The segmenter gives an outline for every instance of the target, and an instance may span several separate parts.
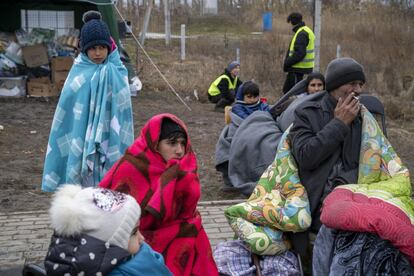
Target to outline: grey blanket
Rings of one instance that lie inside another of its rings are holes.
[[[215,165],[218,166],[225,163],[229,161],[229,155],[232,139],[235,133],[239,126],[243,121],[243,119],[231,112],[230,111],[231,123],[225,126],[222,131],[219,137],[218,141],[216,145],[215,158]]]
[[[257,111],[248,116],[237,128],[237,121],[224,128],[216,145],[216,167],[228,161],[228,177],[232,186],[245,195],[249,196],[255,187],[258,180],[264,171],[272,162],[275,156],[278,143],[282,134],[269,112],[263,111]]]
[[[310,95],[304,94],[291,103],[287,109],[278,117],[276,123],[270,113],[265,111],[256,111],[243,120],[233,113],[230,113],[232,122],[223,129],[216,145],[215,160],[215,164],[218,171],[222,172],[225,185],[225,187],[230,187],[239,191],[246,196],[250,196],[262,174],[269,165],[273,162],[279,141],[284,131],[293,123],[295,110],[301,103],[318,95],[318,93]]]

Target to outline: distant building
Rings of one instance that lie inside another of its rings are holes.
[[[218,0],[201,0],[203,4],[203,7],[202,14],[210,14],[217,15],[218,13]]]

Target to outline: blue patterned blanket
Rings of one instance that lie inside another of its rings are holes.
[[[118,51],[114,50],[102,64],[94,64],[83,52],[76,58],[65,83],[57,106],[52,124],[45,160],[42,184],[42,191],[53,192],[59,185],[67,183],[79,184],[83,186],[96,186],[110,167],[122,156],[126,149],[134,140],[131,102],[126,69],[121,62]]]

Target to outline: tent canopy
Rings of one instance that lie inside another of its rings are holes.
[[[21,10],[40,10],[63,11],[74,11],[74,27],[80,30],[83,24],[82,19],[83,13],[89,10],[98,10],[102,15],[103,19],[107,24],[111,33],[111,35],[119,47],[124,63],[128,70],[130,79],[135,76],[135,71],[131,64],[127,54],[120,43],[117,19],[114,7],[115,1],[111,0],[2,0],[0,3],[0,24],[0,31],[7,32],[13,32],[21,28],[22,28],[21,17]]]

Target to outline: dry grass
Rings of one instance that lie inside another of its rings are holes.
[[[281,89],[285,76],[282,70],[283,61],[292,33],[285,17],[294,9],[284,6],[274,11],[272,32],[259,35],[249,34],[249,31],[259,31],[261,27],[261,12],[252,8],[242,10],[242,21],[236,21],[232,15],[215,17],[180,17],[173,25],[176,29],[180,23],[187,23],[191,34],[202,34],[197,39],[187,39],[187,59],[183,62],[179,62],[179,42],[175,39],[168,49],[163,41],[146,41],[146,48],[169,81],[183,97],[191,95],[195,89],[201,94],[205,94],[211,81],[222,72],[227,63],[236,58],[236,48],[240,48],[241,76],[243,80],[254,79],[259,83],[263,95],[274,101],[281,95]],[[341,9],[335,9],[329,6],[324,6],[322,21],[321,50],[321,72],[331,60],[336,57],[338,44],[341,48],[341,56],[352,57],[364,65],[367,77],[366,90],[380,97],[385,104],[387,115],[392,119],[413,120],[414,82],[414,70],[412,65],[414,38],[414,14],[394,7],[388,7],[375,4],[355,7],[343,0]],[[145,89],[152,89],[161,91],[169,89],[142,54],[138,51],[138,67]],[[304,13],[304,20],[308,25],[312,25],[311,8],[306,10],[295,9]],[[158,16],[155,22],[160,21]]]

